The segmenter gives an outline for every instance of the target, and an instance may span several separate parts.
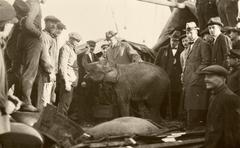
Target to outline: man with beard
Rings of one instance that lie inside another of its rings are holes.
[[[221,33],[221,29],[223,26],[223,25],[219,17],[213,17],[215,18],[211,18],[208,22],[208,27],[210,35],[214,38],[214,39],[211,52],[212,56],[211,57],[211,64],[215,64],[220,65],[226,68],[228,67],[227,64],[226,60],[230,50],[232,48],[231,41],[227,36]]]
[[[55,55],[58,49],[57,48],[57,43],[54,35],[55,31],[56,33],[57,23],[61,21],[54,16],[48,16],[44,19],[45,23],[45,29],[43,30],[42,37],[42,47],[43,47],[41,56],[40,60],[40,64],[38,78],[38,100],[37,98],[38,104],[38,108],[41,109],[47,105],[47,103],[49,104],[53,104],[54,102],[51,97],[55,90],[52,89],[55,87],[53,87],[56,82],[56,72],[58,67],[56,67],[56,59]]]
[[[181,46],[179,46],[179,41],[181,34],[181,32],[177,30],[175,30],[170,37],[170,44],[161,48],[158,53],[155,62],[155,64],[162,68],[167,72],[171,82],[171,104],[168,104],[171,109],[173,118],[175,119],[178,117],[179,101],[180,103],[181,89],[182,85],[181,84],[181,77],[182,69],[180,61],[180,55],[182,51],[183,50]]]
[[[207,119],[207,125],[205,141],[205,148],[238,148],[240,145],[240,107],[240,97],[231,91],[226,84],[226,79],[228,72],[224,67],[217,65],[212,65],[203,69],[199,74],[205,75],[204,81],[207,89],[211,91],[211,96],[209,102],[210,102],[208,110]]]
[[[187,126],[189,129],[193,129],[199,126],[203,126],[205,124],[205,120],[207,111],[208,101],[207,92],[203,81],[203,77],[197,74],[200,70],[210,65],[210,48],[207,42],[206,42],[201,38],[198,36],[198,32],[199,28],[197,27],[195,22],[190,22],[186,24],[186,36],[188,37],[189,41],[189,48],[186,61],[185,68],[183,75],[183,83],[185,91],[184,107],[187,113]]]
[[[232,49],[231,51],[230,49],[230,54],[227,61],[228,61],[228,64],[231,70],[230,73],[228,80],[228,86],[233,92],[239,96],[240,96],[240,50],[238,49]]]

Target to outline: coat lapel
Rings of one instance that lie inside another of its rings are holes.
[[[200,39],[199,37],[193,45],[191,49],[190,46],[188,49],[187,60],[191,54],[193,50],[194,49],[198,46]]]

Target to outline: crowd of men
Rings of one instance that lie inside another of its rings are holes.
[[[239,111],[240,103],[240,98],[239,94],[240,86],[240,68],[239,70],[240,62],[239,30],[238,25],[235,27],[224,27],[219,17],[214,17],[209,19],[206,29],[202,31],[201,35],[202,37],[199,36],[199,29],[195,22],[188,22],[184,31],[181,36],[181,31],[175,30],[170,37],[169,44],[159,49],[155,62],[155,64],[165,69],[169,76],[171,83],[171,101],[172,115],[176,120],[181,114],[181,110],[186,112],[185,118],[187,128],[193,130],[206,125],[207,121],[207,135],[206,139],[207,143],[206,147],[238,147],[240,144],[239,133],[240,135],[240,115]]]
[[[59,112],[67,115],[73,98],[74,89],[77,85],[83,88],[79,93],[87,98],[93,98],[94,92],[96,85],[92,82],[87,82],[83,79],[89,63],[106,60],[113,64],[128,64],[134,62],[142,62],[141,56],[126,42],[121,41],[116,37],[117,33],[109,30],[105,35],[108,44],[102,45],[102,52],[97,54],[93,53],[97,43],[91,40],[86,43],[86,47],[83,49],[79,46],[82,40],[80,34],[76,32],[69,33],[69,38],[63,46],[59,48],[59,37],[66,26],[56,16],[48,16],[44,18],[45,28],[41,28],[41,4],[44,0],[15,0],[12,7],[3,0],[0,1],[5,7],[4,12],[9,11],[9,13],[1,13],[1,19],[0,24],[2,34],[1,47],[3,56],[0,59],[0,82],[0,108],[2,114],[10,113],[6,104],[7,98],[16,105],[16,109],[26,112],[39,112],[48,104],[52,104],[57,106]],[[214,17],[209,19],[206,29],[202,29],[202,33],[195,22],[187,22],[183,33],[179,30],[175,30],[172,34],[168,45],[160,48],[156,58],[155,63],[166,71],[171,81],[171,100],[169,105],[174,119],[178,119],[182,110],[186,111],[186,123],[188,129],[195,129],[201,126],[207,125],[206,143],[206,147],[211,148],[223,147],[232,148],[237,148],[240,144],[240,54],[240,25],[238,24],[234,27],[224,26],[219,17]],[[5,64],[6,62],[7,78],[5,78]],[[7,29],[13,27],[11,31]]]

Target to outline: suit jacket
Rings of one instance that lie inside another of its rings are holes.
[[[231,41],[226,35],[222,34],[220,34],[215,41],[212,47],[212,55],[211,60],[212,64],[215,64],[220,65],[226,68],[228,68],[226,60],[230,50],[232,48]]]
[[[181,76],[182,70],[180,60],[180,55],[182,51],[182,48],[179,46],[175,55],[175,56],[173,55],[172,50],[170,46],[171,45],[167,45],[167,46],[162,47],[159,51],[155,60],[155,64],[159,66],[165,70],[168,74],[172,84],[171,86],[172,90],[177,91],[181,91]]]
[[[141,60],[141,56],[137,53],[137,51],[132,48],[127,42],[117,41],[119,42],[115,45],[107,49],[107,57],[108,61],[109,61],[114,64],[129,64],[133,62],[137,62]]]
[[[185,65],[185,70],[183,74],[183,78],[185,91],[185,98],[184,105],[187,110],[192,109],[207,109],[207,101],[208,103],[207,96],[207,92],[206,90],[203,76],[199,75],[198,72],[202,69],[210,65],[210,61],[211,57],[209,44],[206,43],[203,39],[199,37],[190,48],[188,51],[187,57]]]
[[[83,66],[90,63],[98,61],[98,58],[96,54],[92,54],[92,61],[89,54],[85,53],[82,58],[82,64]]]
[[[230,75],[229,74],[228,84],[229,88],[235,93],[239,96],[240,96],[240,66],[239,66],[235,68],[234,68]]]
[[[240,111],[240,97],[233,93],[227,86],[224,85],[214,90],[210,99],[210,102],[208,110],[207,119],[207,125],[205,143],[205,147],[208,148],[238,148],[240,145]]]

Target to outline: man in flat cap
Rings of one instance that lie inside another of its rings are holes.
[[[22,28],[18,41],[17,47],[20,52],[21,50],[22,56],[21,54],[22,62],[22,69],[20,78],[21,96],[20,98],[24,103],[21,108],[22,111],[36,112],[38,109],[32,105],[32,99],[31,97],[32,89],[38,70],[40,58],[40,56],[42,52],[42,43],[41,39],[42,35],[42,29],[41,20],[42,16],[41,12],[41,8],[40,4],[45,2],[43,1],[45,0],[26,0],[27,5],[29,9],[28,13],[27,11],[27,16],[22,19],[21,22],[21,28]]]
[[[226,80],[228,73],[227,69],[219,65],[211,65],[201,70],[199,74],[205,76],[204,81],[208,90],[211,91],[211,96],[209,100],[209,105],[207,117],[207,126],[205,140],[205,148],[235,148],[239,147],[240,143],[240,136],[239,138],[240,132],[240,97],[231,91],[226,84]]]
[[[117,64],[129,64],[133,62],[138,62],[142,61],[141,57],[140,56],[127,42],[123,42],[118,39],[117,40],[116,34],[118,34],[112,31],[107,31],[105,35],[106,35],[106,40],[109,41],[110,45],[107,52],[107,58],[110,63]]]
[[[182,70],[180,60],[180,55],[183,50],[183,48],[179,45],[180,41],[181,32],[177,30],[174,30],[170,37],[170,43],[167,45],[161,48],[160,49],[157,55],[155,60],[155,64],[162,68],[167,72],[171,82],[171,102],[173,103],[168,105],[171,107],[173,119],[174,118],[176,119],[178,115],[179,104],[181,92],[182,85],[181,84],[181,76]]]
[[[211,55],[212,53],[211,60],[211,64],[217,64],[222,66],[226,68],[227,68],[227,65],[226,60],[230,50],[232,48],[232,44],[230,38],[225,35],[221,33],[221,28],[223,27],[223,23],[222,23],[220,18],[218,17],[212,17],[214,18],[210,18],[210,19],[208,22],[208,27],[210,35],[214,38],[214,40],[212,46]]]
[[[72,101],[73,89],[77,85],[78,81],[78,71],[79,65],[78,67],[77,57],[76,48],[81,40],[82,40],[80,35],[78,33],[74,32],[70,33],[69,34],[69,40],[64,44],[60,50],[59,57],[59,74],[61,81],[60,79],[59,98],[58,110],[60,113],[64,113],[62,114],[67,115],[69,107]]]
[[[230,89],[239,96],[240,96],[240,50],[238,49],[232,49],[231,51],[230,49],[230,54],[227,61],[228,61],[228,64],[231,70],[230,69],[230,74],[228,79],[228,83],[227,83]]]
[[[42,33],[42,47],[43,47],[40,59],[40,66],[38,70],[39,74],[38,75],[38,90],[37,101],[38,109],[43,109],[47,104],[52,104],[56,101],[55,100],[53,93],[55,94],[54,85],[56,85],[56,75],[58,70],[56,69],[58,68],[56,64],[56,55],[58,51],[57,46],[58,48],[57,43],[54,34],[56,32],[57,24],[60,20],[54,16],[48,16],[44,18],[45,24],[45,28]]]
[[[189,41],[189,48],[185,65],[185,69],[183,73],[183,81],[185,98],[184,101],[184,107],[187,113],[187,128],[192,129],[199,127],[197,126],[202,126],[205,124],[205,120],[207,111],[208,102],[207,91],[204,87],[203,77],[197,74],[200,70],[210,65],[211,51],[208,43],[198,36],[198,32],[199,28],[197,26],[195,22],[190,22],[186,23],[186,36],[188,37]]]

